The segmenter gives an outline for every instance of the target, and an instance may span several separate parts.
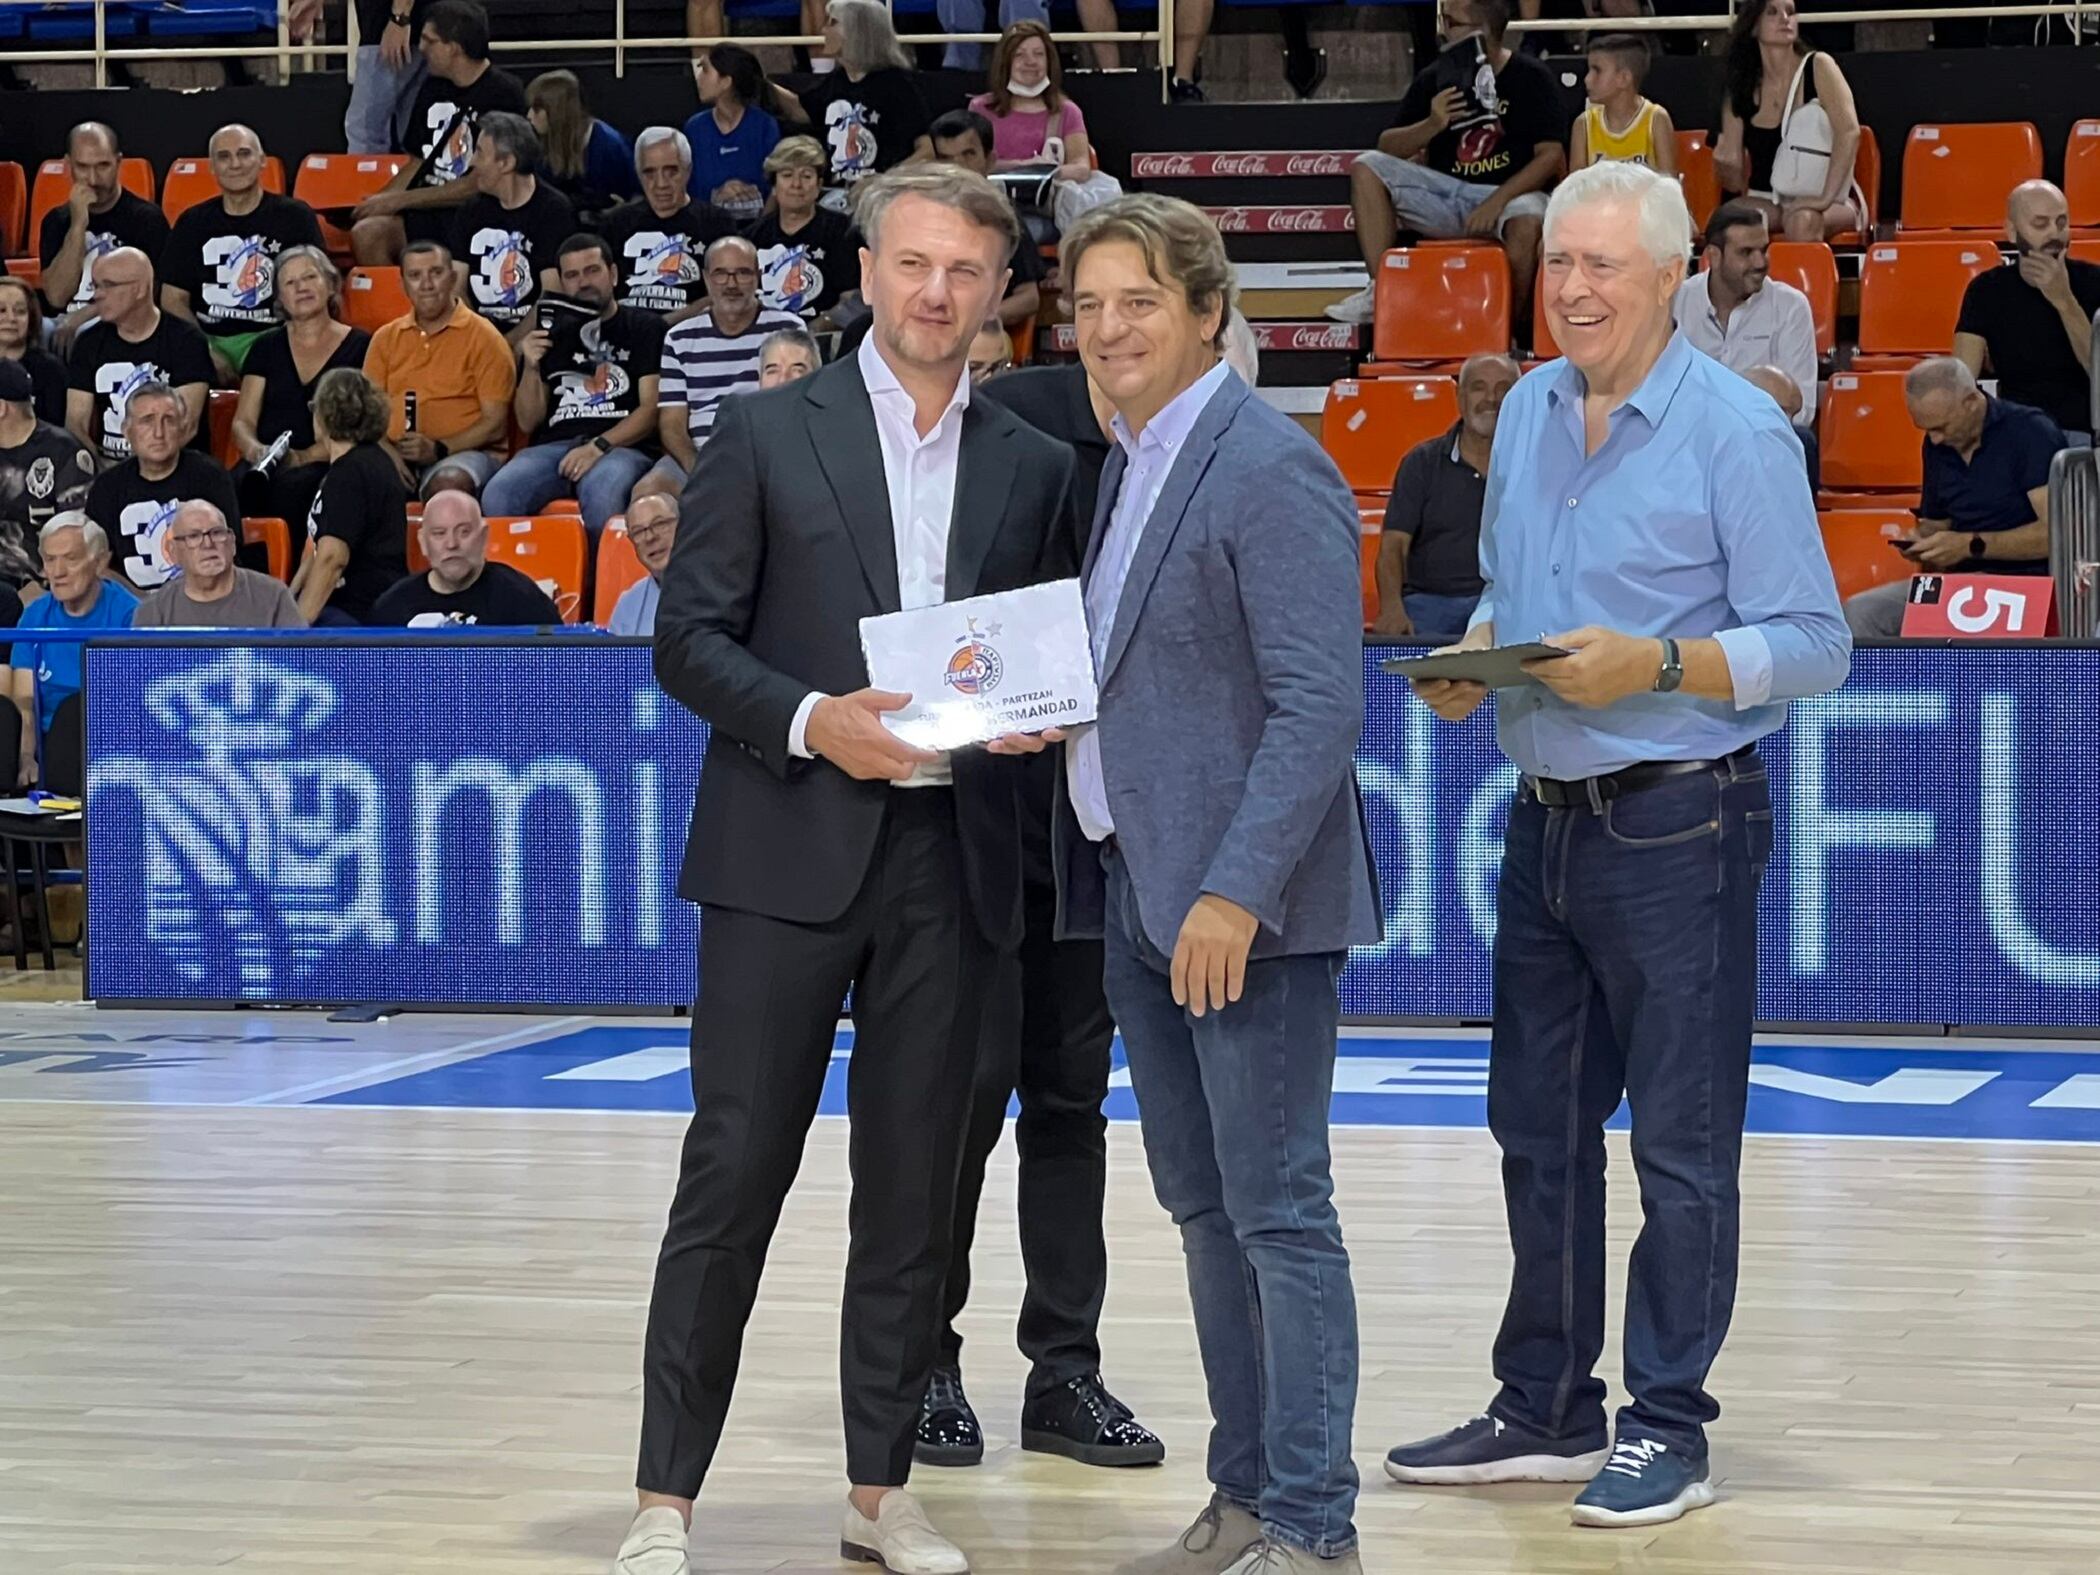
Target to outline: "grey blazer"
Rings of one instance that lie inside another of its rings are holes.
[[[1197,896],[1216,894],[1252,912],[1260,922],[1252,957],[1338,952],[1380,938],[1380,908],[1352,763],[1364,711],[1359,525],[1353,498],[1330,459],[1305,432],[1229,373],[1176,457],[1136,548],[1099,678],[1102,761],[1118,849],[1132,880],[1146,938],[1169,954]],[[1101,935],[1105,887],[1098,851],[1078,829],[1061,771],[1055,833],[1062,935]],[[1085,567],[1090,576],[1120,490],[1126,459],[1118,446],[1104,474]]]

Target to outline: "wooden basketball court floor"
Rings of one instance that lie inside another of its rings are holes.
[[[108,1012],[6,1000],[0,1009],[0,1564],[8,1575],[328,1571],[399,1575],[603,1571],[629,1517],[644,1299],[678,1149],[682,1024],[427,1016],[349,1028],[316,1015]],[[1650,1572],[1654,1575],[2091,1575],[2100,1551],[2100,1043],[1776,1041],[1762,1047],[1747,1158],[1742,1298],[1714,1383],[1725,1413],[1712,1434],[1720,1503],[1673,1526],[1619,1534],[1570,1528],[1567,1489],[1404,1490],[1379,1470],[1384,1448],[1464,1419],[1489,1398],[1485,1357],[1508,1272],[1493,1148],[1482,1127],[1478,1036],[1395,1033],[1351,1038],[1335,1137],[1341,1206],[1361,1297],[1360,1528],[1369,1572]],[[1202,1396],[1174,1235],[1150,1198],[1136,1126],[1113,1126],[1106,1375],[1171,1449],[1163,1469],[1113,1474],[1023,1454],[1014,1446],[1023,1367],[1010,1342],[1019,1285],[1011,1146],[997,1155],[985,1202],[965,1370],[993,1444],[980,1470],[920,1473],[915,1485],[984,1575],[1098,1571],[1165,1541],[1204,1500]],[[844,1210],[844,1123],[819,1119],[753,1323],[730,1432],[696,1519],[693,1568],[715,1575],[832,1571],[841,1485],[834,1363]],[[1637,1221],[1622,1135],[1613,1137],[1615,1263]]]

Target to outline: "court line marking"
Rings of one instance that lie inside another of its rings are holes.
[[[370,1081],[412,1069],[436,1067],[467,1053],[490,1050],[534,1036],[571,1028],[589,1021],[585,1016],[538,1021],[505,1033],[471,1040],[299,1085],[230,1102],[234,1106],[268,1105],[318,1093],[354,1090]]]

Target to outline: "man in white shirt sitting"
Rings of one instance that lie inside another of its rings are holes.
[[[1729,202],[1714,212],[1705,231],[1705,271],[1687,278],[1679,288],[1674,307],[1675,323],[1692,345],[1742,375],[1761,365],[1775,367],[1791,378],[1801,394],[1801,410],[1789,415],[1796,427],[1815,427],[1818,362],[1813,311],[1806,295],[1794,286],[1768,278],[1770,237],[1763,213],[1747,202]]]

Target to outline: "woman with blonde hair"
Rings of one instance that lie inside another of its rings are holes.
[[[798,97],[776,87],[774,104],[786,118],[807,126],[829,150],[829,185],[847,190],[869,176],[902,164],[932,159],[930,118],[915,79],[911,58],[897,38],[887,7],[878,0],[828,0],[823,36],[826,48],[839,65]]]
[[[537,174],[569,199],[580,221],[591,223],[614,204],[640,195],[631,145],[618,130],[591,115],[574,72],[556,69],[535,77],[526,89],[527,117],[542,141],[543,165]]]
[[[314,433],[310,406],[321,378],[337,368],[362,368],[370,336],[340,320],[342,276],[323,250],[306,245],[284,250],[275,264],[275,308],[283,326],[258,337],[245,360],[232,427],[233,444],[241,459],[234,476],[244,515],[285,519],[295,527],[304,521],[327,465],[328,453]],[[263,469],[280,439],[287,446]]]
[[[820,204],[830,163],[824,148],[812,136],[800,135],[783,139],[766,159],[764,171],[773,188],[773,203],[745,233],[758,254],[760,296],[764,306],[818,319],[831,311],[845,293],[858,287],[861,238],[849,216]]]
[[[1060,231],[1088,209],[1122,196],[1121,183],[1093,168],[1093,154],[1082,111],[1063,91],[1061,63],[1050,30],[1040,22],[1024,19],[1006,29],[994,51],[986,92],[970,100],[969,108],[985,117],[995,129],[994,168],[1001,171],[1048,166],[1055,171],[1048,205]]]

